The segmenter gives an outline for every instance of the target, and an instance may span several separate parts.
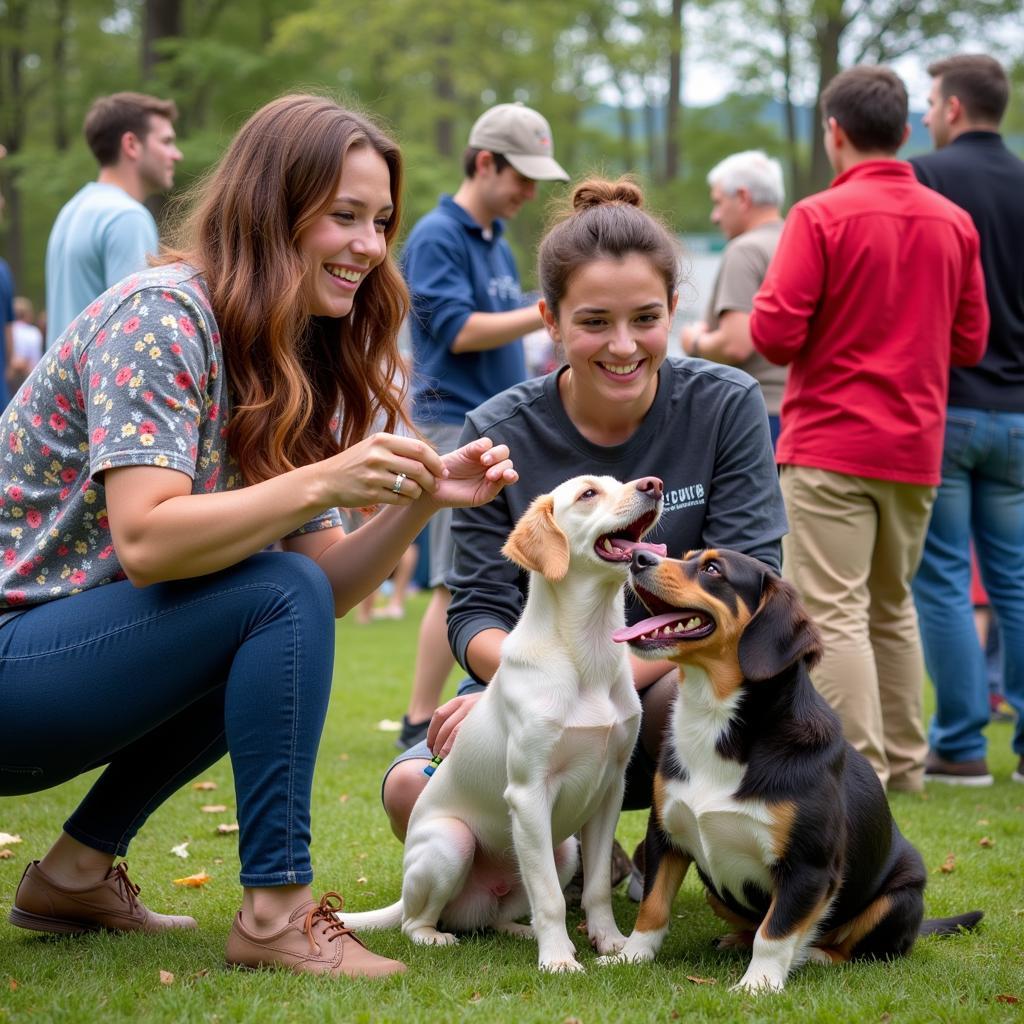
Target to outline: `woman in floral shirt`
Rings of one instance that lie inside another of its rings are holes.
[[[20,389],[0,420],[0,794],[31,793],[107,764],[49,852],[25,870],[10,917],[14,925],[66,934],[102,928],[149,931],[196,926],[192,918],[158,915],[143,906],[118,857],[154,808],[227,752],[231,756],[238,808],[243,902],[228,941],[228,961],[249,966],[274,963],[313,973],[378,975],[405,969],[368,951],[333,915],[334,893],[314,901],[309,850],[311,780],[333,672],[334,620],[378,587],[436,508],[485,503],[516,477],[505,447],[480,441],[442,458],[419,439],[391,433],[401,419],[395,336],[408,305],[406,291],[386,249],[398,230],[401,164],[398,148],[371,123],[320,97],[289,96],[267,105],[248,121],[200,192],[176,246],[155,268],[118,283],[78,316]],[[336,508],[387,506],[352,537],[344,537]],[[283,553],[262,550],[282,537]],[[376,417],[387,432],[368,434]]]

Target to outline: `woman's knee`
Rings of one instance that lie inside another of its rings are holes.
[[[404,841],[413,807],[428,781],[428,777],[423,774],[423,768],[429,762],[418,759],[401,761],[392,767],[385,779],[382,791],[382,800],[393,832],[399,840]]]

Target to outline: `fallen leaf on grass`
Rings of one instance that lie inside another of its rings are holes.
[[[14,855],[13,851],[6,849],[0,849],[0,860],[4,860],[12,858]]]
[[[955,869],[956,864],[955,859],[955,855],[951,852],[947,854],[947,855],[942,865],[937,870],[943,873],[952,873]]]
[[[996,1001],[1002,1003],[1014,1005],[1018,1004],[1020,1002],[1020,998],[1014,995],[1004,993],[996,996]]]
[[[197,979],[205,977],[209,974],[209,970],[207,967],[196,972],[191,976],[193,979]]]
[[[403,724],[399,721],[387,719],[381,719],[376,725],[376,730],[384,732],[400,732]]]
[[[215,790],[219,787],[216,782],[208,780],[194,783],[192,786],[193,790],[200,791],[211,791]]]
[[[212,876],[204,872],[201,872],[193,875],[173,880],[173,884],[178,885],[195,888],[201,887],[205,885],[211,880]]]
[[[474,992],[472,996],[470,997],[469,1002],[472,1003],[477,1003],[483,998],[480,992]]]
[[[708,984],[712,985],[717,983],[717,979],[713,978],[705,978],[694,976],[687,976],[687,980],[695,984],[701,985]]]
[[[976,824],[980,826],[986,826],[990,824],[990,821],[987,819],[979,819]]]
[[[19,983],[13,978],[9,978],[9,990],[13,992],[18,989]]]
[[[342,794],[339,798],[339,802],[343,804],[347,803],[349,799],[349,794]]]
[[[173,854],[183,859],[187,859],[189,855],[187,848],[189,844],[189,841],[185,841],[172,847],[170,851]]]
[[[347,753],[342,753],[338,756],[340,761],[346,762],[350,760],[350,755]]]
[[[224,813],[228,809],[226,805],[220,804],[209,804],[207,805],[202,805],[199,809],[204,813],[212,814],[217,813]]]
[[[979,841],[979,846],[988,848],[995,845],[995,840],[988,836],[982,837]]]
[[[357,884],[363,885],[367,884],[368,880],[365,876],[359,876],[356,880]]]
[[[217,834],[225,835],[235,833],[239,831],[239,823],[222,823],[217,826],[216,830]]]
[[[159,974],[160,983],[163,985],[172,985],[175,979],[175,975],[171,972],[160,969]]]
[[[23,838],[19,835],[0,832],[0,846],[5,846],[23,843]]]

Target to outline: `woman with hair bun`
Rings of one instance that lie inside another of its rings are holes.
[[[787,528],[763,401],[757,381],[736,368],[697,359],[668,357],[669,330],[678,297],[680,247],[665,225],[643,209],[642,190],[628,178],[612,182],[594,178],[577,185],[568,208],[551,227],[539,246],[540,308],[548,330],[564,355],[565,365],[545,377],[527,381],[492,398],[467,416],[462,442],[486,436],[509,445],[516,453],[521,479],[486,506],[454,513],[455,556],[448,582],[453,595],[447,623],[453,651],[470,676],[456,697],[435,712],[426,743],[400,756],[386,778],[382,795],[394,831],[402,838],[411,808],[424,784],[422,760],[448,753],[461,722],[498,666],[501,641],[516,624],[525,599],[526,576],[500,554],[501,545],[533,498],[581,472],[608,475],[627,480],[654,474],[665,482],[664,512],[657,529],[645,539],[665,543],[674,557],[690,549],[718,546],[739,550],[780,568],[780,540]],[[624,809],[650,807],[652,781],[667,712],[676,690],[675,669],[670,663],[633,660],[634,677],[643,707],[641,734],[627,773]],[[630,624],[646,615],[638,601],[626,608]]]
[[[26,868],[9,918],[16,926],[63,935],[98,930],[155,932],[197,926],[193,918],[153,913],[142,904],[122,862],[114,865],[145,820],[164,800],[228,752],[235,777],[243,899],[228,939],[227,962],[331,975],[385,975],[405,966],[370,953],[337,918],[337,894],[314,898],[309,850],[312,777],[332,679],[334,620],[379,586],[437,507],[484,503],[517,478],[505,447],[479,437],[442,459],[424,441],[391,433],[401,418],[396,337],[409,302],[388,250],[398,230],[402,167],[398,146],[368,120],[322,97],[295,95],[276,100],[252,115],[202,186],[175,245],[151,270],[125,278],[82,311],[21,387],[0,422],[0,544],[0,795],[29,794],[106,765],[50,850]],[[353,536],[344,536],[337,508],[385,507]],[[280,539],[283,551],[262,550]]]

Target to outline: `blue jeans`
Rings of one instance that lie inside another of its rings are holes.
[[[946,760],[961,761],[984,757],[987,749],[982,731],[989,721],[988,687],[984,655],[975,630],[970,594],[970,541],[973,536],[983,582],[1003,635],[1003,665],[1005,696],[1018,713],[1013,746],[1016,753],[1024,756],[1024,414],[950,408],[946,427],[942,481],[932,513],[923,556],[913,588],[919,618],[927,668],[936,688],[936,713],[929,732],[930,747]]]
[[[228,752],[236,786],[242,885],[271,886],[311,882],[309,807],[312,777],[333,674],[334,630],[333,596],[327,578],[313,561],[296,553],[266,552],[212,575],[138,589],[125,580],[34,607],[0,626],[0,795],[24,794],[48,788],[101,765],[108,765],[63,828],[70,836],[95,849],[121,856],[144,821],[165,799]]]

